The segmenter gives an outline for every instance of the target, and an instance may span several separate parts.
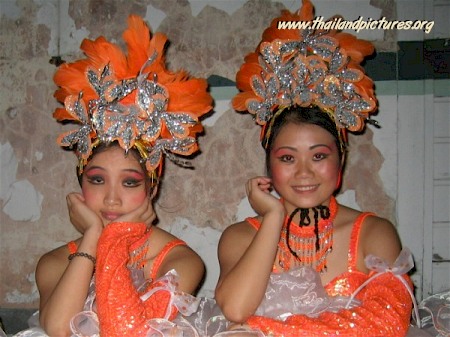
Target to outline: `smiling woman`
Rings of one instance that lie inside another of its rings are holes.
[[[383,298],[359,297],[357,302],[350,297],[363,282],[373,276],[372,268],[364,263],[367,256],[373,255],[393,264],[401,250],[399,238],[391,223],[370,213],[359,212],[337,203],[334,194],[339,187],[345,155],[344,146],[335,126],[330,116],[317,108],[291,107],[274,116],[262,137],[266,152],[268,176],[251,178],[247,184],[247,195],[250,203],[259,216],[230,226],[223,234],[219,246],[221,273],[216,292],[216,299],[224,314],[229,320],[240,323],[246,322],[252,330],[259,330],[269,335],[304,336],[318,336],[332,333],[353,336],[363,327],[370,330],[373,336],[403,336],[408,328],[411,311],[411,298],[404,284],[390,274],[369,283],[370,292],[383,292]],[[367,305],[380,308],[396,307],[395,313],[387,309],[388,320],[378,313],[375,321],[372,315],[366,316]],[[342,315],[352,317],[356,315],[359,319],[344,320]],[[272,189],[277,192],[281,200],[271,194]],[[310,293],[301,293],[299,289],[309,289]],[[311,302],[299,298],[317,299]],[[319,273],[317,277],[312,277],[314,271]]]
[[[313,7],[309,0],[303,0],[303,7],[296,13],[284,12],[264,31],[262,40],[255,51],[247,56],[236,77],[237,86],[242,91],[233,98],[233,107],[238,111],[251,113],[262,127],[261,138],[266,154],[267,176],[251,177],[246,186],[248,200],[258,216],[231,225],[223,232],[219,245],[220,276],[216,289],[216,301],[226,318],[253,333],[258,332],[266,336],[365,336],[404,337],[408,332],[412,310],[412,286],[407,273],[413,266],[409,250],[403,250],[396,230],[392,223],[369,212],[361,212],[338,203],[335,196],[340,186],[346,153],[346,131],[360,132],[377,105],[372,82],[364,73],[359,63],[374,51],[373,46],[368,42],[342,32],[306,29],[294,30],[279,30],[276,24],[281,21],[301,21],[310,22],[313,18]]]

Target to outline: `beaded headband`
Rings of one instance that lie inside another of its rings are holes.
[[[64,104],[64,108],[57,108],[52,116],[59,122],[71,122],[79,125],[78,129],[62,133],[57,140],[58,145],[74,150],[79,160],[79,174],[81,174],[91,155],[94,148],[100,144],[109,144],[116,141],[126,153],[133,148],[137,149],[150,177],[157,179],[161,174],[164,155],[176,163],[185,166],[189,164],[177,156],[187,156],[199,150],[195,136],[203,130],[198,118],[212,109],[212,98],[207,91],[207,80],[190,77],[185,71],[171,72],[165,66],[164,50],[167,40],[166,36],[158,32],[151,37],[150,29],[140,17],[131,14],[128,19],[128,27],[123,34],[123,38],[127,45],[128,53],[124,54],[120,47],[99,36],[95,41],[85,39],[80,46],[87,58],[69,64],[63,63],[54,76],[54,81],[59,87],[55,92],[56,99]]]
[[[374,49],[370,42],[358,39],[351,34],[334,31],[303,29],[278,29],[278,21],[312,21],[314,9],[309,0],[303,0],[302,7],[295,15],[285,9],[280,17],[273,20],[270,27],[265,30],[260,43],[255,52],[248,54],[236,77],[237,86],[240,91],[232,100],[233,108],[238,111],[247,111],[255,116],[256,122],[263,126],[261,137],[265,148],[266,142],[263,137],[267,138],[270,133],[274,115],[279,115],[283,109],[293,106],[304,107],[316,106],[329,115],[335,123],[341,137],[341,148],[345,137],[345,131],[359,131],[363,129],[365,120],[377,109],[372,80],[366,76],[360,64],[365,57],[373,53]]]

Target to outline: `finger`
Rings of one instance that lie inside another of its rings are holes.
[[[258,185],[261,186],[271,185],[272,182],[270,178],[263,177],[258,180]]]
[[[249,195],[249,193],[251,189],[250,185],[250,181],[247,181],[245,185],[245,190],[247,195]]]
[[[68,195],[67,193],[66,200],[68,204],[70,204],[68,203],[72,204],[74,199],[75,198],[74,193],[69,193]]]
[[[263,177],[256,177],[249,179],[246,183],[246,187],[247,195],[255,186],[255,188],[259,185],[260,179]]]

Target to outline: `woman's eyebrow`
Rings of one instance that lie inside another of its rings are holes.
[[[291,146],[285,145],[283,146],[281,146],[275,149],[274,148],[274,152],[277,152],[281,150],[285,150],[285,149],[293,151],[297,151],[297,148]]]
[[[308,149],[312,150],[319,147],[325,147],[329,149],[329,150],[333,150],[332,149],[329,145],[325,144],[317,144],[313,145]]]

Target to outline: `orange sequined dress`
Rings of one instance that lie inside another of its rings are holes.
[[[173,269],[161,277],[157,278],[159,267],[173,247],[187,244],[177,239],[166,244],[154,259],[150,275],[144,275],[142,267],[149,247],[149,239],[152,233],[144,223],[110,223],[103,231],[97,246],[97,257],[96,269],[91,281],[89,291],[83,310],[74,316],[70,321],[71,336],[96,337],[134,337],[155,336],[168,336],[173,330],[180,334],[184,330],[193,330],[185,324],[172,322],[178,313],[190,315],[198,308],[198,300],[193,296],[177,291],[178,281],[178,276]],[[38,312],[29,320],[30,328],[15,335],[15,337],[48,337],[46,333],[39,327]],[[76,252],[77,248],[75,242],[70,242],[68,248],[70,253]]]
[[[134,337],[145,336],[159,326],[175,318],[179,310],[186,313],[196,310],[197,301],[193,296],[176,291],[178,277],[175,271],[171,271],[162,277],[156,278],[160,265],[172,248],[181,245],[186,245],[184,241],[174,240],[166,244],[154,259],[150,275],[144,276],[142,267],[139,263],[145,260],[145,256],[148,249],[149,238],[152,233],[144,223],[110,223],[103,231],[97,246],[97,259],[96,270],[85,306],[83,311],[76,315],[71,322],[71,329],[75,336],[127,336]],[[132,265],[133,257],[137,264]],[[73,246],[69,245],[69,249],[74,250]]]
[[[412,307],[412,300],[404,284],[411,285],[408,275],[397,276],[389,272],[383,273],[369,282],[359,291],[359,287],[377,272],[372,272],[368,275],[358,270],[356,261],[360,231],[365,219],[371,213],[362,213],[356,220],[353,226],[348,254],[348,270],[331,281],[325,287],[321,287],[319,275],[311,268],[304,267],[286,272],[272,274],[265,300],[270,296],[270,291],[275,295],[271,298],[281,303],[278,308],[272,303],[266,308],[258,308],[257,313],[248,320],[248,324],[252,329],[262,331],[265,335],[278,337],[321,336],[402,337],[406,335],[409,327]],[[288,302],[283,296],[280,284],[287,285],[289,297],[293,298],[292,302],[305,303],[310,306],[305,309],[297,307],[291,311],[283,313],[280,307]],[[253,217],[246,220],[257,230],[260,226],[259,221]],[[353,301],[349,300],[351,296],[358,288],[358,292]],[[277,314],[270,317],[266,314],[268,307],[270,312]],[[305,285],[295,280],[305,279]],[[407,283],[401,282],[401,276]],[[269,305],[263,301],[262,305]],[[276,287],[270,286],[275,283]]]

